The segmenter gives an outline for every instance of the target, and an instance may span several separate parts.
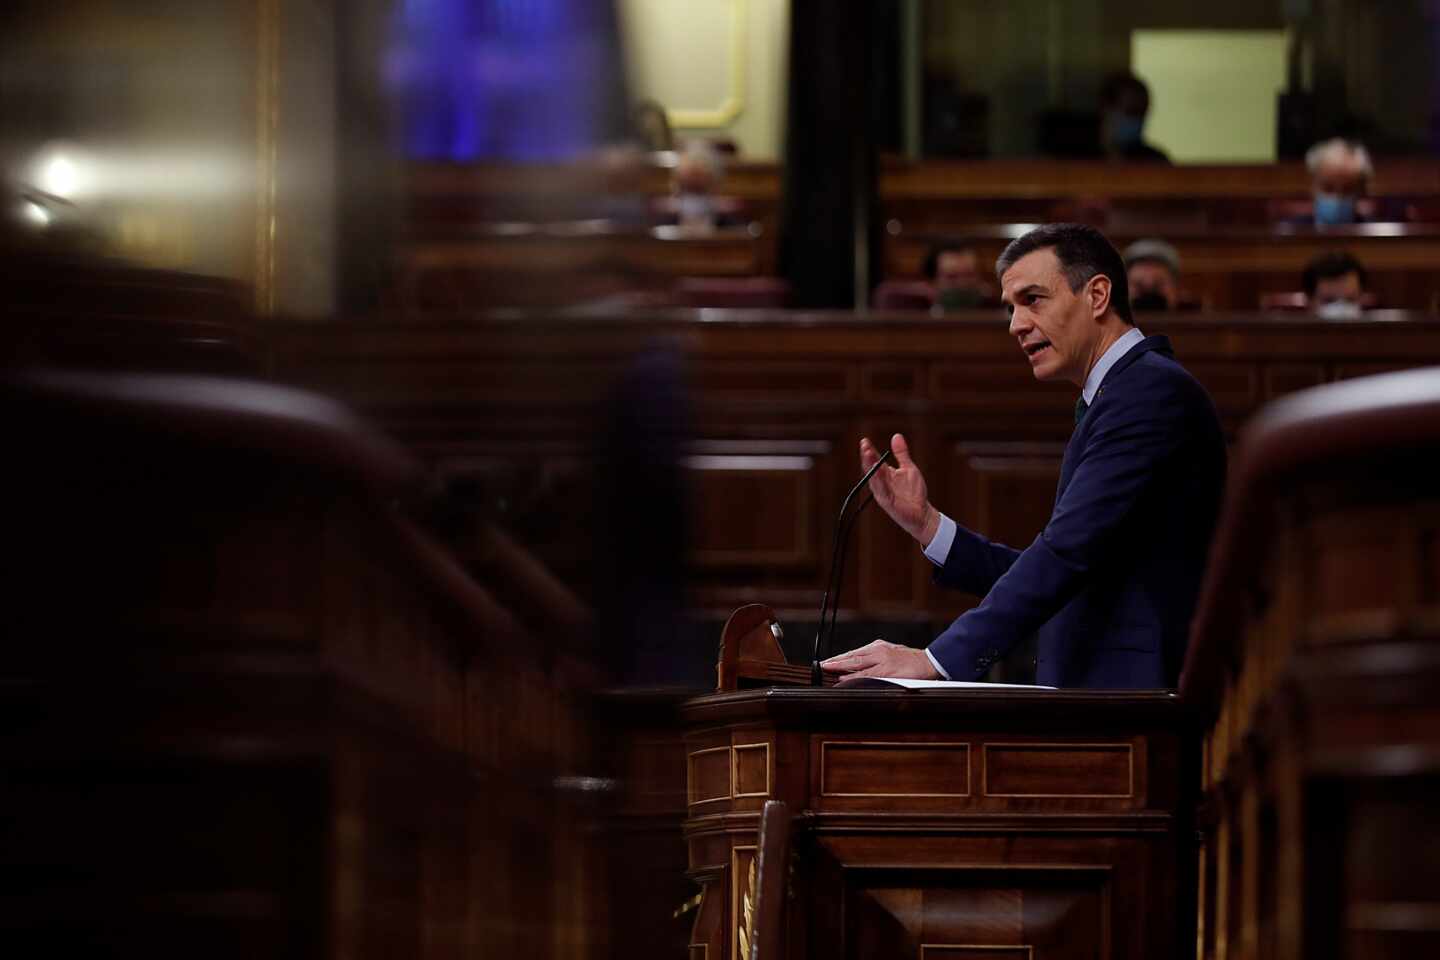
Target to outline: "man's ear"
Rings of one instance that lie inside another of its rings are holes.
[[[1112,284],[1110,278],[1103,274],[1097,274],[1089,281],[1087,292],[1093,315],[1098,319],[1109,309],[1112,290]]]

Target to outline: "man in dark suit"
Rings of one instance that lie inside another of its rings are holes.
[[[1016,641],[1037,631],[1037,683],[1067,687],[1148,688],[1175,686],[1226,476],[1225,447],[1215,408],[1202,386],[1175,361],[1166,337],[1146,337],[1133,325],[1124,262],[1104,236],[1088,226],[1063,224],[1041,227],[1010,243],[996,264],[1010,327],[1038,380],[1067,379],[1081,389],[1075,429],[1064,455],[1055,507],[1044,531],[1022,552],[957,526],[930,503],[923,475],[911,459],[903,435],[891,439],[897,467],[883,466],[870,484],[877,503],[924,547],[940,583],[985,596],[980,605],[964,614],[923,651],[879,640],[824,662],[826,671],[849,676],[977,680]],[[860,444],[862,466],[868,469],[880,456],[868,438]]]

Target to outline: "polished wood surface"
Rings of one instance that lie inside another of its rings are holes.
[[[1432,368],[1303,391],[1266,409],[1245,433],[1237,449],[1230,495],[1195,623],[1181,690],[1204,724],[1197,956],[1276,958],[1429,956],[1439,948],[1440,886],[1437,809],[1440,745],[1436,643],[1440,596],[1435,547],[1440,530],[1440,506],[1432,480],[1440,452],[1440,375]]]
[[[773,610],[762,604],[748,604],[736,610],[726,622],[721,634],[717,672],[716,690],[722,692],[757,686],[792,685],[811,685],[813,677],[811,665],[788,662],[779,642],[783,634]],[[833,675],[822,676],[820,685],[833,686],[837,679]]]
[[[750,868],[756,857],[763,809],[777,799],[790,807],[795,858],[786,957],[926,956],[1129,957],[1180,956],[1193,940],[1185,905],[1190,874],[1184,778],[1188,775],[1184,713],[1170,694],[1023,691],[902,691],[777,689],[706,696],[683,704],[688,785],[685,830],[691,876],[704,887],[692,939],[696,956],[736,957]]]
[[[690,606],[724,619],[742,601],[774,607],[783,624],[814,618],[841,496],[858,476],[857,439],[904,432],[927,477],[933,500],[959,522],[1019,547],[1036,535],[1050,514],[1061,455],[1073,425],[1073,387],[1035,382],[997,310],[935,319],[921,314],[684,311],[633,315],[491,315],[416,324],[266,325],[271,367],[279,378],[344,397],[434,465],[475,478],[504,509],[494,514],[577,589],[593,572],[576,538],[589,528],[592,502],[583,492],[600,457],[594,447],[619,379],[659,348],[683,369],[691,402],[680,468],[689,497]],[[1440,321],[1426,315],[1379,312],[1356,322],[1320,322],[1301,316],[1244,314],[1141,317],[1143,332],[1170,336],[1180,361],[1207,386],[1231,435],[1265,402],[1315,384],[1440,361]],[[918,546],[873,509],[858,521],[840,607],[842,618],[939,621],[953,617],[974,601],[934,586]]]

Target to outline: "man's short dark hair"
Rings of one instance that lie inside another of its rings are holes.
[[[1001,277],[1018,261],[1029,254],[1044,249],[1053,249],[1071,291],[1078,292],[1083,285],[1096,275],[1105,275],[1111,283],[1110,306],[1125,323],[1134,325],[1130,302],[1126,267],[1120,254],[1099,230],[1084,224],[1064,223],[1041,226],[1012,241],[1001,254],[996,264],[997,277]]]
[[[1357,274],[1361,291],[1367,288],[1367,275],[1365,269],[1358,259],[1347,251],[1330,251],[1321,254],[1310,261],[1304,269],[1302,280],[1304,289],[1307,295],[1313,297],[1321,280],[1329,280],[1339,278],[1353,272]]]
[[[975,247],[969,243],[961,241],[944,241],[931,245],[922,264],[923,275],[929,280],[933,282],[938,274],[938,266],[940,257],[947,253],[976,253]]]

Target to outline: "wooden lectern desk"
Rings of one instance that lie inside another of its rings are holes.
[[[1180,956],[1194,951],[1190,863],[1184,777],[1194,769],[1180,703],[1168,692],[1045,691],[1004,689],[773,688],[703,695],[682,704],[686,779],[684,833],[691,877],[703,888],[690,939],[691,960],[737,959],[762,809],[767,800],[783,800],[791,813],[791,870],[782,920],[782,957],[1049,960],[1056,958],[1151,958]]]

